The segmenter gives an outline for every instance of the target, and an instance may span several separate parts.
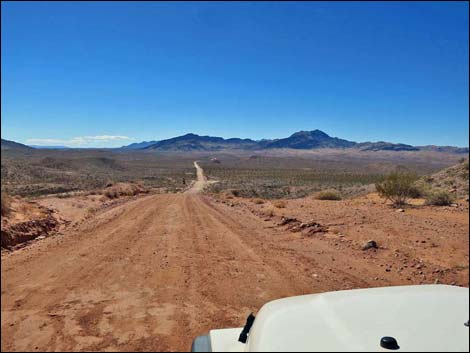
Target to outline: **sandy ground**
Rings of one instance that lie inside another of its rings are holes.
[[[1,284],[1,317],[2,351],[113,350],[165,351],[189,350],[193,338],[213,328],[238,327],[243,325],[248,314],[256,311],[267,301],[288,296],[351,288],[440,282],[468,286],[468,207],[450,208],[414,207],[397,212],[373,197],[338,202],[307,199],[289,201],[286,208],[273,208],[269,202],[258,205],[242,199],[222,200],[200,194],[206,180],[198,167],[198,180],[190,191],[182,194],[146,195],[102,210],[59,236],[50,237],[19,250],[2,255]],[[329,228],[327,233],[308,236],[300,232],[292,232],[279,224],[281,216],[292,216],[304,221],[315,220]],[[361,250],[362,241],[376,239],[380,249]]]

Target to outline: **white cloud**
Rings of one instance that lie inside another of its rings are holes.
[[[131,138],[126,136],[112,135],[100,135],[96,136],[85,136],[83,137],[84,139],[97,140],[111,141],[114,140],[129,140],[133,138]]]
[[[25,143],[36,145],[57,145],[74,146],[78,147],[83,146],[88,147],[93,145],[110,143],[111,142],[116,142],[129,140],[133,140],[133,138],[127,136],[117,135],[98,135],[96,136],[82,136],[74,137],[70,139],[51,139],[45,138],[43,139],[39,138],[27,139]]]
[[[59,144],[64,142],[66,140],[50,139],[27,139],[26,142],[28,144],[40,144],[44,145],[51,144]]]

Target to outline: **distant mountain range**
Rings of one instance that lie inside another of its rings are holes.
[[[299,131],[286,138],[269,140],[269,139],[258,140],[234,138],[225,139],[220,137],[202,136],[191,133],[181,136],[163,140],[137,143],[122,147],[121,149],[128,150],[186,151],[209,151],[232,150],[239,149],[243,150],[280,149],[296,149],[303,150],[325,148],[343,149],[350,148],[354,148],[363,151],[416,151],[423,150],[454,153],[469,153],[469,149],[465,148],[449,146],[414,146],[400,143],[380,142],[364,142],[360,143],[330,136],[321,130],[314,130],[312,131]]]
[[[1,141],[1,150],[33,150],[33,148],[29,146],[23,144],[8,140],[2,138]]]
[[[142,149],[146,147],[154,144],[158,142],[159,141],[142,141],[144,142],[137,143],[133,143],[129,145],[125,146],[124,146],[120,149],[128,149],[132,150],[137,149]]]
[[[318,130],[314,130],[312,131],[302,131],[294,133],[289,137],[268,142],[265,142],[265,148],[283,148],[304,149],[327,148],[347,148],[354,147],[357,143],[335,137],[331,137],[322,131]]]
[[[469,154],[469,147],[437,146],[432,145],[424,146],[415,146],[399,143],[394,143],[381,141],[375,142],[362,142],[360,143],[330,136],[324,132],[319,130],[311,131],[299,131],[286,138],[257,140],[236,138],[225,139],[221,137],[203,136],[191,133],[185,135],[159,141],[144,141],[139,143],[135,143],[115,149],[123,151],[129,150],[162,151],[212,151],[235,150],[255,150],[278,149],[288,149],[307,150],[324,148],[341,149],[354,149],[362,151],[430,151],[463,154]],[[1,146],[2,150],[9,149],[32,149],[32,147],[11,141],[1,139]],[[65,146],[35,146],[33,147],[44,149],[65,149]]]
[[[220,137],[202,136],[190,133],[185,135],[157,142],[142,148],[148,150],[168,150],[191,151],[213,151],[227,149],[259,149],[259,144],[255,140],[234,138],[226,139]]]

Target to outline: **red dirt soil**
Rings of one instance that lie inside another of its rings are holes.
[[[1,244],[2,248],[11,248],[30,241],[45,234],[58,230],[59,226],[59,221],[53,216],[53,210],[30,201],[26,201],[19,198],[12,198],[8,214],[1,217]]]
[[[267,301],[289,296],[344,289],[440,282],[468,286],[468,261],[469,231],[468,208],[465,202],[457,208],[417,207],[398,212],[373,197],[342,201],[321,201],[310,198],[288,201],[285,208],[277,209],[269,202],[258,204],[240,199],[222,200],[196,193],[143,196],[98,212],[75,229],[69,228],[63,235],[47,238],[28,247],[2,255],[1,285],[2,335],[1,351],[113,350],[126,351],[189,350],[193,338],[215,328],[241,327],[249,313],[257,310]],[[327,232],[308,235],[302,231],[293,232],[285,225],[279,225],[282,215],[296,218],[302,222],[315,221],[327,228]],[[379,249],[361,250],[362,243],[372,239],[378,243]]]

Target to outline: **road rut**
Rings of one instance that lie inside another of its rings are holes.
[[[102,213],[82,226],[79,230],[59,237],[50,238],[2,258],[2,350],[164,350],[188,350],[193,338],[213,328],[234,327],[242,326],[247,315],[272,299],[311,292],[313,284],[311,277],[299,271],[292,255],[279,256],[284,251],[279,247],[267,246],[270,242],[266,227],[259,219],[249,214],[242,217],[225,205],[216,204],[198,192],[198,185],[195,190],[184,194],[151,195],[124,204]]]

